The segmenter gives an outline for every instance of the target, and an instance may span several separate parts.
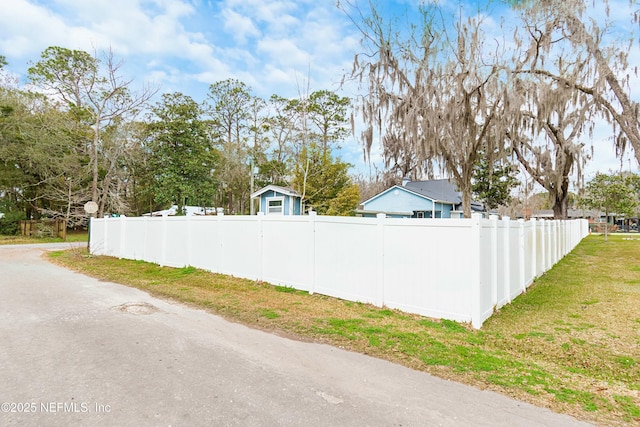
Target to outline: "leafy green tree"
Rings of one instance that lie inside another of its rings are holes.
[[[504,164],[500,162],[493,165],[490,164],[486,156],[480,156],[475,167],[472,189],[473,193],[478,200],[483,202],[486,208],[491,209],[507,205],[511,199],[511,191],[520,183],[515,176],[516,172],[511,164]]]
[[[0,197],[0,212],[2,215],[0,218],[0,235],[13,235],[18,234],[19,228],[19,221],[26,219],[24,211],[17,206],[10,198],[5,195],[4,197]]]
[[[64,218],[71,224],[82,219],[83,214],[78,215],[78,210],[86,200],[88,184],[87,175],[87,159],[82,155],[83,141],[76,132],[75,122],[68,112],[60,111],[56,106],[41,95],[22,92],[16,89],[0,88],[0,191],[7,198],[11,199],[14,206],[22,211],[27,218],[37,218],[41,215],[57,218]]]
[[[274,94],[270,97],[268,105],[269,113],[266,118],[266,127],[272,146],[271,159],[280,165],[285,166],[280,175],[280,177],[286,176],[295,155],[294,144],[298,129],[297,119],[298,115],[293,105],[291,100]]]
[[[125,191],[128,199],[127,203],[133,215],[139,216],[146,212],[152,212],[164,207],[156,203],[154,192],[156,183],[154,173],[151,167],[152,158],[150,134],[150,128],[149,123],[140,121],[128,123],[130,137],[130,146],[127,152],[127,156],[123,159],[121,167],[126,175],[123,181],[127,184]]]
[[[632,216],[639,204],[638,193],[638,178],[632,175],[614,174],[609,175],[598,173],[591,181],[587,183],[584,194],[581,199],[581,204],[587,208],[603,210],[606,218],[605,229],[605,240],[609,239],[608,238],[607,224],[610,213],[622,214]]]
[[[162,100],[152,110],[155,116],[153,121],[149,125],[149,168],[155,181],[154,190],[155,202],[162,205],[176,204],[180,213],[185,205],[211,206],[217,187],[216,176],[219,154],[211,144],[206,123],[201,119],[202,109],[191,97],[178,93],[163,95]]]
[[[308,147],[303,148],[300,160],[294,172],[292,187],[302,194],[302,198],[306,208],[311,208],[320,214],[338,214],[349,215],[357,207],[359,200],[359,192],[354,191],[353,184],[347,172],[351,165],[334,158],[321,147],[312,142]]]
[[[335,198],[329,200],[328,207],[326,214],[333,216],[352,216],[355,214],[355,210],[359,202],[361,195],[359,186],[356,184],[352,184],[344,188],[338,192]]]
[[[314,124],[315,130],[314,134],[316,139],[324,152],[331,149],[331,146],[336,144],[343,140],[349,133],[349,123],[347,115],[347,109],[351,103],[349,97],[342,97],[331,91],[325,90],[319,90],[310,94],[308,105],[309,119]]]
[[[312,142],[321,147],[323,152],[329,152],[333,146],[337,145],[348,133],[348,124],[347,109],[350,104],[350,98],[342,97],[331,91],[325,90],[318,90],[305,97],[289,100],[286,107],[287,112],[294,112],[294,127],[295,135],[293,140],[297,147],[294,151],[297,156],[303,147]]]
[[[260,188],[272,184],[282,186],[288,186],[289,184],[286,178],[288,174],[288,166],[283,162],[273,159],[260,164],[255,184],[257,188]]]
[[[245,203],[249,200],[251,169],[251,157],[252,151],[249,146],[249,140],[251,133],[251,126],[258,122],[252,115],[253,108],[256,104],[256,99],[251,95],[249,87],[244,83],[234,78],[211,84],[204,109],[211,120],[214,137],[220,147],[221,161],[219,176],[220,182],[224,192],[220,201],[226,199],[229,213],[244,212]],[[254,127],[254,136],[259,139],[258,128]]]
[[[147,87],[137,93],[130,91],[131,80],[124,79],[120,74],[121,63],[115,62],[112,52],[107,52],[104,56],[104,61],[83,51],[54,46],[44,50],[39,61],[29,68],[28,72],[32,83],[63,102],[70,113],[76,117],[79,125],[84,127],[91,132],[87,142],[87,153],[91,166],[91,200],[99,204],[98,217],[102,216],[107,202],[106,197],[112,193],[110,186],[111,182],[101,170],[103,163],[103,153],[109,152],[111,159],[107,159],[107,168],[117,159],[113,157],[122,154],[122,147],[111,147],[104,149],[105,133],[109,128],[133,117],[158,90]]]

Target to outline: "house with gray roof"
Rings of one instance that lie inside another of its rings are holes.
[[[439,180],[417,181],[404,180],[402,185],[396,185],[363,202],[356,212],[358,216],[369,217],[374,217],[379,213],[385,213],[387,217],[404,218],[462,218],[462,195],[452,180],[446,179]],[[472,201],[471,206],[472,212],[484,212],[484,207],[478,202]]]

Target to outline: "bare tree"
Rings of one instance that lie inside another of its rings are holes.
[[[590,96],[605,118],[613,125],[616,138],[616,145],[620,152],[624,151],[628,144],[634,149],[636,158],[640,164],[640,104],[631,97],[632,76],[638,77],[637,68],[628,62],[631,49],[637,46],[640,9],[633,10],[635,4],[629,1],[629,31],[623,39],[613,37],[610,30],[613,23],[608,0],[593,2],[585,0],[541,0],[533,2],[522,2],[521,9],[531,36],[527,53],[532,60],[528,72],[548,77],[567,87]],[[583,62],[586,70],[579,78],[564,75],[550,63],[543,61],[543,55],[550,55],[560,50],[572,55],[568,60]],[[624,7],[624,3],[617,6]]]
[[[359,17],[352,19],[362,33],[364,52],[356,55],[351,76],[366,85],[366,94],[359,99],[358,111],[367,126],[362,135],[366,151],[370,152],[375,132],[380,134],[386,166],[414,176],[428,174],[435,168],[439,168],[453,179],[461,192],[464,216],[469,217],[471,212],[472,176],[479,153],[504,153],[495,147],[503,142],[504,127],[501,120],[503,104],[504,67],[498,65],[502,47],[497,43],[489,45],[483,31],[481,14],[466,19],[461,12],[453,23],[448,22],[436,1],[420,6],[418,22],[409,22],[407,26],[394,28],[397,22],[385,21],[372,4],[369,17],[350,2],[343,3],[344,10]]]
[[[508,133],[512,151],[532,179],[548,191],[550,203],[556,219],[566,219],[568,210],[570,178],[576,176],[578,184],[582,178],[582,171],[587,158],[580,138],[587,133],[592,134],[594,123],[591,119],[594,112],[592,98],[555,79],[542,75],[523,75],[518,72],[523,66],[516,66],[515,77],[509,86],[507,97],[509,101],[506,117],[512,122]],[[588,62],[576,60],[568,62],[560,53],[553,58],[554,68],[568,80],[578,80],[587,68]],[[536,61],[540,58],[526,58],[530,61]]]

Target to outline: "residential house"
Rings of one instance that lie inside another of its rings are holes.
[[[365,217],[372,217],[379,213],[385,213],[387,217],[404,218],[462,218],[462,196],[453,182],[447,179],[419,181],[403,180],[403,185],[396,185],[363,202],[355,214]],[[472,201],[471,208],[473,212],[484,212],[483,206],[479,203]]]

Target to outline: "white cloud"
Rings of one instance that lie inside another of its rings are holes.
[[[47,47],[53,45],[62,45],[73,48],[90,47],[92,40],[96,41],[98,37],[85,28],[66,24],[63,19],[44,7],[34,5],[25,0],[13,0],[10,7],[4,7],[0,16],[0,49],[7,57],[32,58]]]
[[[262,34],[254,24],[251,18],[240,14],[230,9],[226,9],[222,11],[222,16],[224,20],[224,27],[227,32],[231,33],[235,41],[243,45],[246,44],[248,38],[254,38],[258,37]]]
[[[267,55],[269,59],[269,63],[276,64],[281,64],[287,66],[293,65],[296,66],[304,66],[309,60],[309,53],[304,50],[292,39],[279,39],[268,37],[266,37],[257,43],[257,49],[259,52]]]
[[[235,10],[241,15],[250,17],[255,21],[267,26],[270,34],[277,34],[282,31],[286,32],[292,27],[297,27],[300,21],[293,15],[299,7],[304,6],[305,1],[299,1],[295,2],[291,1],[273,0],[227,0],[223,2],[228,9]]]

